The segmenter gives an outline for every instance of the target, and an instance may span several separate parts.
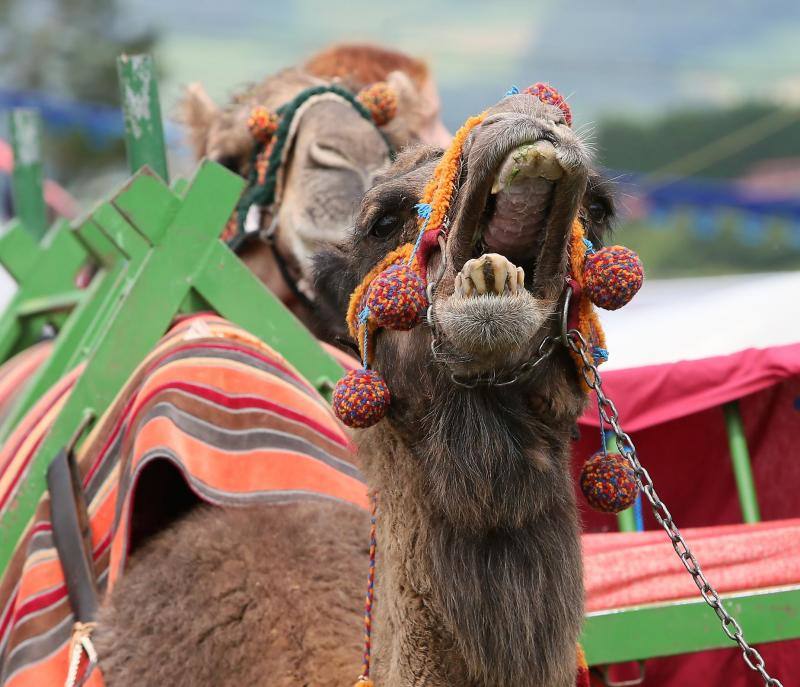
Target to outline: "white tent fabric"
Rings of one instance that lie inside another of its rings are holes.
[[[696,360],[738,352],[750,348],[767,348],[800,342],[800,271],[664,280],[646,280],[642,288],[630,304],[615,312],[600,311],[600,318],[606,333],[610,359],[600,370],[605,371],[671,363],[682,360]]]

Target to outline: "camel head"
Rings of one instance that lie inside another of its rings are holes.
[[[291,304],[293,293],[286,281],[292,281],[305,296],[312,297],[310,286],[311,256],[323,246],[342,241],[363,195],[389,163],[391,150],[408,142],[408,130],[402,124],[406,111],[417,97],[414,85],[406,76],[398,72],[387,77],[389,89],[396,101],[395,115],[386,122],[369,120],[348,101],[331,93],[324,93],[308,99],[295,112],[283,151],[274,197],[268,205],[254,206],[247,218],[248,239],[238,250],[250,267],[280,297]],[[196,155],[214,160],[252,180],[254,150],[258,144],[249,121],[256,107],[274,113],[308,89],[333,86],[332,81],[320,79],[298,69],[288,69],[235,96],[230,104],[222,109],[213,103],[198,83],[190,86],[182,103],[181,118],[187,126]],[[289,279],[275,267],[275,255],[283,262]],[[265,241],[271,242],[274,252],[265,248]]]
[[[560,318],[568,268],[568,250],[576,217],[596,246],[612,221],[613,203],[606,184],[591,166],[588,144],[570,125],[567,105],[554,105],[526,92],[504,97],[465,138],[460,162],[453,178],[454,191],[447,216],[435,241],[423,241],[420,249],[430,302],[426,320],[408,332],[377,328],[371,339],[371,367],[383,377],[392,397],[386,420],[419,455],[418,469],[435,506],[452,525],[478,529],[523,525],[561,493],[530,489],[554,471],[567,472],[567,443],[585,399],[572,360],[562,345],[554,344],[552,354],[532,365],[560,334]],[[390,251],[416,239],[420,224],[417,207],[443,151],[422,147],[406,151],[365,195],[348,245],[318,256],[317,289],[326,296],[332,319],[342,318],[350,294]]]

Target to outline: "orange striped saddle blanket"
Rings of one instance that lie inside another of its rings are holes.
[[[46,340],[29,347],[10,358],[0,366],[0,424],[4,421],[8,413],[34,374],[51,353],[53,346],[53,340]]]
[[[214,316],[197,316],[178,323],[142,363],[92,431],[76,456],[90,519],[92,555],[101,594],[108,593],[123,570],[139,506],[173,508],[172,495],[159,492],[155,485],[180,482],[189,497],[222,506],[239,506],[306,498],[335,498],[368,509],[366,488],[357,468],[350,462],[352,451],[349,440],[324,399],[279,354],[242,329]],[[67,676],[74,616],[69,603],[64,577],[53,541],[49,497],[45,493],[0,582],[0,684],[4,687],[61,687]],[[0,518],[4,514],[27,470],[34,451],[67,398],[81,368],[65,376],[33,408],[0,451]],[[95,669],[84,684],[94,687],[102,686],[102,677]],[[182,480],[164,480],[169,473],[181,476]]]

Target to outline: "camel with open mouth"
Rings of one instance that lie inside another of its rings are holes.
[[[561,333],[558,311],[568,269],[568,248],[575,218],[596,243],[608,227],[613,209],[605,184],[591,168],[586,143],[568,124],[564,110],[523,93],[503,98],[472,131],[464,145],[445,230],[425,257],[430,297],[429,321],[409,331],[376,330],[371,363],[390,387],[392,401],[384,421],[354,434],[360,463],[377,502],[377,550],[371,679],[380,687],[529,685],[533,687],[566,687],[575,683],[577,642],[584,612],[578,518],[569,468],[569,443],[586,397],[566,348],[556,348],[536,365],[544,341]],[[359,625],[367,564],[369,515],[354,507],[325,499],[239,510],[197,509],[133,552],[130,565],[102,613],[95,637],[107,685],[345,685],[352,682],[361,657]],[[342,322],[355,288],[391,250],[416,239],[418,202],[441,157],[441,149],[420,147],[404,152],[364,196],[348,243],[317,255],[316,293],[330,321]]]

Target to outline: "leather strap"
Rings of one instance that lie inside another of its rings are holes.
[[[99,596],[92,554],[90,523],[81,482],[76,463],[71,451],[61,449],[51,463],[47,472],[47,482],[49,491],[54,544],[57,550],[64,574],[70,603],[77,621],[85,623],[94,620],[99,604]]]

